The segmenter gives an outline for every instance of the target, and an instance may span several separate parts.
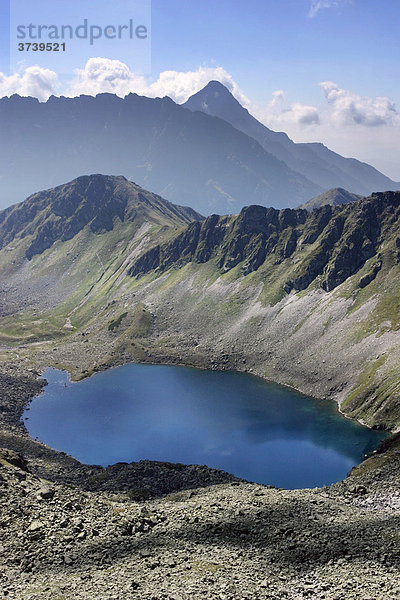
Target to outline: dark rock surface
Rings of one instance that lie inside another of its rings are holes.
[[[335,600],[342,597],[350,600],[362,598],[396,600],[400,592],[399,580],[400,554],[397,538],[398,534],[400,498],[398,488],[382,483],[378,489],[363,484],[363,479],[322,489],[286,491],[243,482],[233,482],[172,493],[158,499],[138,498],[118,491],[90,492],[57,483],[51,484],[5,460],[0,460],[0,589],[3,597],[18,600],[66,599],[70,598],[120,600],[139,598],[146,600],[171,600],[195,598],[242,600],[287,598],[297,600],[304,598]]]
[[[327,291],[331,291],[360,269],[368,260],[377,254],[383,233],[388,237],[397,231],[400,215],[400,192],[376,193],[369,198],[360,200],[350,205],[335,207],[325,206],[310,213],[302,209],[295,210],[285,209],[280,211],[260,206],[244,207],[237,217],[220,217],[213,215],[204,221],[190,224],[187,229],[172,240],[149,250],[136,260],[128,272],[133,276],[140,276],[156,268],[161,273],[172,267],[179,267],[189,262],[203,263],[215,257],[222,272],[230,270],[242,262],[242,273],[246,275],[258,269],[270,255],[274,255],[278,261],[296,258],[296,266],[293,270],[293,278],[289,278],[283,287],[288,294],[293,289],[298,291],[306,289],[316,278],[320,278],[320,287]],[[364,287],[376,277],[380,267],[374,268],[369,276],[363,278],[360,287]],[[315,244],[313,251],[305,253],[306,247]]]
[[[119,463],[106,468],[85,465],[30,438],[19,419],[31,396],[42,389],[43,384],[34,368],[27,372],[19,362],[2,366],[2,409],[0,415],[0,553],[0,589],[2,597],[13,600],[67,600],[73,596],[79,600],[123,600],[127,599],[162,600],[201,598],[229,600],[299,599],[326,600],[371,598],[397,600],[399,593],[400,548],[398,541],[400,498],[399,484],[400,460],[398,434],[382,444],[378,452],[352,471],[348,479],[328,488],[288,491],[241,481],[225,473],[206,467],[144,461],[129,464]]]
[[[26,251],[26,256],[29,260],[36,254],[40,254],[58,241],[65,241],[73,238],[88,225],[93,233],[100,234],[113,229],[116,221],[120,222],[138,220],[141,224],[147,219],[157,222],[157,220],[169,219],[182,225],[203,217],[190,208],[177,206],[141,188],[124,177],[115,177],[99,175],[81,177],[64,185],[35,194],[16,206],[0,212],[0,249],[19,238],[23,239],[29,235],[33,238]]]

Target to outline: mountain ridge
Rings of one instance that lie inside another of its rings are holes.
[[[325,190],[335,187],[342,187],[356,193],[366,196],[375,191],[383,191],[389,189],[400,189],[400,182],[393,181],[368,164],[353,158],[345,158],[318,142],[306,143],[295,143],[284,132],[274,132],[256,119],[240,104],[229,90],[222,83],[215,81],[211,81],[201,90],[189,98],[183,105],[190,110],[202,111],[208,114],[217,116],[229,122],[235,127],[257,140],[265,149],[287,164],[293,170],[301,173]]]
[[[286,259],[292,259],[299,264],[287,266],[289,275],[282,287],[287,294],[292,290],[301,291],[318,279],[320,288],[330,292],[355,273],[370,259],[375,256],[376,262],[367,276],[360,284],[362,288],[375,278],[381,266],[378,249],[381,242],[381,232],[391,218],[396,222],[400,220],[400,192],[377,193],[366,199],[357,200],[354,204],[334,207],[328,205],[315,209],[311,215],[303,209],[287,209],[279,210],[257,206],[244,207],[237,217],[230,217],[213,215],[202,222],[194,222],[175,238],[161,246],[152,248],[142,255],[130,269],[129,275],[139,277],[155,269],[161,274],[172,267],[179,267],[189,262],[205,263],[215,256],[220,272],[227,272],[242,263],[241,271],[245,276],[259,269],[269,255],[274,255],[276,266]],[[307,246],[314,246],[314,250],[308,257],[304,251]]]
[[[131,221],[136,220],[141,224],[150,217],[152,221],[161,223],[165,218],[175,219],[183,225],[197,219],[201,220],[205,218],[189,207],[182,207],[173,204],[129,181],[124,176],[106,176],[98,175],[82,176],[66,184],[31,195],[24,201],[0,212],[0,249],[13,241],[16,237],[23,238],[31,235],[33,239],[26,251],[26,256],[29,260],[36,254],[40,254],[58,240],[63,241],[71,239],[88,225],[93,234],[113,230],[115,218],[122,222],[126,219]]]
[[[95,97],[85,96],[70,98],[51,96],[47,102],[41,103],[31,98],[13,97],[0,99],[0,175],[2,179],[2,200],[9,204],[23,199],[34,189],[39,190],[58,185],[87,173],[103,173],[111,175],[123,175],[178,205],[188,203],[201,214],[238,212],[245,202],[282,206],[298,204],[321,192],[321,188],[302,175],[293,171],[283,162],[263,149],[260,144],[222,119],[190,111],[167,98],[152,99],[130,93],[123,99],[111,94],[100,94]]]
[[[64,207],[63,225],[67,230],[43,227],[55,221],[41,203],[59,210],[60,190],[50,190],[53,199],[40,195],[34,200],[40,208],[29,232],[20,226],[0,251],[0,342],[9,356],[17,346],[21,360],[35,358],[41,365],[68,368],[76,379],[117,364],[135,361],[246,371],[275,382],[291,386],[308,395],[335,400],[345,414],[370,425],[394,430],[399,427],[400,414],[396,391],[399,384],[400,332],[400,192],[386,192],[336,207],[324,206],[310,212],[300,209],[276,209],[253,205],[245,208],[237,215],[216,215],[189,223],[187,214],[146,192],[148,202],[141,203],[145,213],[122,220],[126,186],[138,196],[140,189],[122,177],[117,179],[117,200],[111,221],[108,213],[91,228],[92,214],[83,210],[92,204],[100,213],[108,204],[87,185],[88,203],[75,195]],[[70,238],[70,216],[79,221],[79,232]],[[38,236],[44,244],[31,248]],[[106,185],[110,177],[97,175],[91,179],[102,178]]]

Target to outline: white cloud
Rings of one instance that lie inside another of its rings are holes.
[[[293,120],[297,123],[306,125],[315,124],[319,124],[320,120],[318,110],[316,107],[299,103],[293,103],[289,111],[292,116]]]
[[[111,92],[123,97],[132,92],[151,97],[161,97],[168,96],[178,103],[182,103],[205,86],[211,80],[218,80],[228,88],[238,100],[242,104],[254,114],[270,121],[278,128],[282,128],[289,124],[297,124],[301,126],[319,123],[318,111],[316,107],[298,103],[286,106],[284,93],[281,89],[273,93],[272,99],[267,106],[261,108],[255,105],[247,98],[233,78],[231,74],[221,67],[200,67],[196,70],[184,72],[170,70],[162,72],[154,82],[147,82],[143,76],[136,75],[127,65],[117,60],[98,57],[89,60],[83,69],[77,70],[68,90],[68,95],[75,96],[81,94],[95,95],[102,92]]]
[[[362,96],[348,90],[341,89],[338,85],[330,81],[326,81],[319,84],[332,111],[331,117],[336,125],[347,125],[352,124],[361,125],[369,127],[375,127],[384,125],[399,124],[400,120],[400,116],[393,101],[387,97],[379,97],[373,98]]]
[[[62,94],[73,97],[85,94],[94,96],[100,93],[108,92],[123,97],[130,93],[136,93],[150,97],[162,96],[169,96],[178,103],[182,103],[205,86],[209,81],[214,79],[219,81],[228,87],[241,103],[249,103],[248,99],[240,89],[230,74],[221,67],[200,67],[194,71],[182,72],[169,70],[160,73],[158,79],[152,82],[147,81],[145,77],[132,71],[126,64],[120,61],[101,57],[93,57],[87,61],[83,69],[75,69],[75,74]],[[56,94],[60,87],[57,73],[48,69],[44,69],[38,66],[34,66],[25,69],[25,71],[8,76],[0,73],[0,96],[8,96],[15,93],[24,96],[32,96],[37,98],[41,101],[46,101],[50,95]]]
[[[221,67],[200,67],[195,71],[182,72],[176,71],[163,71],[155,82],[148,83],[144,77],[131,71],[127,65],[117,60],[98,57],[89,59],[84,68],[75,70],[75,76],[69,85],[68,95],[75,96],[82,94],[95,95],[102,92],[110,92],[122,97],[132,92],[151,97],[160,97],[169,96],[178,103],[182,103],[195,93],[204,87],[210,80],[215,79],[227,86],[243,103],[249,101],[240,90],[230,74]]]
[[[176,102],[181,103],[205,86],[212,79],[218,80],[230,89],[239,102],[268,127],[276,131],[284,131],[297,142],[321,141],[336,151],[346,156],[353,156],[371,163],[382,169],[396,179],[400,178],[398,167],[400,163],[400,115],[393,101],[386,97],[365,97],[341,88],[333,82],[326,81],[319,84],[325,96],[327,103],[315,106],[287,100],[284,90],[274,91],[270,101],[262,105],[250,101],[236,83],[231,74],[221,67],[200,67],[196,70],[186,72],[172,71],[163,71],[155,81],[150,81],[130,70],[128,66],[120,61],[103,58],[91,58],[82,69],[76,70],[74,78],[62,90],[57,74],[53,71],[35,66],[10,76],[0,73],[0,96],[9,96],[16,93],[25,96],[37,97],[41,101],[46,101],[51,94],[57,95],[59,91],[68,96],[83,94],[94,95],[104,92],[114,93],[122,97],[132,92],[151,97],[168,95]]]
[[[134,72],[123,62],[101,57],[95,57],[88,60],[83,69],[76,69],[74,76],[62,93],[68,96],[74,97],[83,94],[95,96],[100,93],[108,92],[123,97],[130,93],[136,93],[150,97],[162,96],[169,96],[178,103],[182,103],[205,86],[211,80],[215,79],[227,86],[243,105],[250,102],[240,89],[229,73],[221,67],[200,67],[194,71],[183,72],[175,71],[165,71],[160,74],[157,80],[150,82],[143,76]],[[35,97],[42,101],[46,101],[51,94],[57,95],[60,86],[57,73],[48,69],[44,69],[38,66],[34,66],[25,69],[25,71],[8,76],[0,73],[0,97],[15,94]]]
[[[272,99],[264,106],[260,106],[247,104],[247,109],[271,129],[284,129],[293,125],[301,127],[312,125],[319,125],[320,119],[318,109],[314,106],[304,104],[296,102],[286,106],[286,96],[284,90],[276,90],[272,95]]]
[[[283,102],[285,98],[285,92],[282,90],[277,90],[272,93],[272,99],[269,103],[268,105],[271,109],[275,109],[279,107]]]
[[[192,95],[205,87],[210,80],[217,80],[226,86],[235,96],[240,102],[244,103],[249,102],[248,98],[245,96],[231,76],[226,70],[221,67],[200,67],[195,71],[184,72],[170,71],[166,71],[162,72],[157,80],[149,86],[149,91],[152,96],[169,96],[178,103],[183,103]]]
[[[321,86],[327,100],[325,105],[310,106],[296,102],[288,104],[284,90],[278,90],[273,93],[270,101],[263,105],[248,104],[246,106],[253,115],[268,127],[276,131],[285,131],[295,142],[322,142],[331,149],[344,156],[357,158],[373,165],[396,181],[400,180],[400,116],[392,100],[386,97],[369,98],[361,96],[350,91],[342,90],[333,82],[323,82]]]
[[[70,83],[67,95],[72,96],[77,96],[81,94],[92,95],[107,92],[123,97],[131,92],[135,92],[141,94],[147,92],[147,84],[145,78],[132,72],[127,65],[118,60],[96,57],[88,60],[84,68],[75,70],[75,76]]]
[[[318,12],[322,9],[329,8],[338,8],[349,0],[311,0],[311,3],[308,15],[309,18],[312,18],[316,16]]]
[[[51,95],[57,93],[58,85],[58,75],[53,71],[36,66],[32,66],[25,69],[24,73],[16,73],[8,77],[0,72],[0,97],[9,96],[16,94],[23,96],[30,96],[38,98],[42,102],[46,101]]]

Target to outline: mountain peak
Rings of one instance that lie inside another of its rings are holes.
[[[0,249],[13,241],[32,236],[25,254],[29,260],[36,254],[40,254],[49,248],[57,241],[65,241],[71,239],[87,226],[93,234],[101,234],[113,230],[119,223],[134,222],[138,228],[144,221],[163,226],[167,225],[183,226],[203,217],[190,208],[175,205],[133,183],[123,176],[93,174],[81,176],[65,184],[32,195],[23,202],[0,212]]]
[[[366,196],[376,189],[399,189],[400,183],[394,182],[371,166],[353,159],[347,159],[332,151],[321,142],[303,143],[296,143],[291,140],[286,133],[273,131],[252,116],[246,108],[241,105],[227,88],[219,82],[212,80],[202,90],[190,97],[183,106],[192,111],[200,111],[212,116],[225,120],[233,126],[258,142],[264,150],[283,162],[295,172],[300,173],[322,191],[337,188],[347,189],[351,192]],[[339,189],[335,196],[342,195]]]
[[[203,101],[211,101],[214,103],[218,103],[218,101],[222,101],[225,107],[227,102],[229,102],[238,106],[243,110],[243,108],[236,99],[232,93],[224,84],[214,79],[208,82],[206,86],[191,96],[183,105],[192,110],[195,110],[190,106]]]
[[[310,211],[317,208],[327,205],[333,206],[337,206],[354,202],[362,197],[361,195],[355,194],[348,191],[340,187],[335,187],[337,188],[332,188],[325,192],[313,198],[299,207],[300,208]]]
[[[211,80],[207,85],[198,92],[190,97],[183,105],[184,107],[194,111],[198,110],[214,116],[220,117],[222,113],[225,114],[227,110],[233,112],[243,112],[245,110],[235,98],[229,89],[219,81]]]
[[[210,80],[207,85],[198,92],[199,93],[212,91],[213,92],[223,93],[231,96],[232,94],[230,90],[223,84],[220,81],[216,80]]]

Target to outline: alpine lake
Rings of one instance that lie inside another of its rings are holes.
[[[310,398],[290,388],[268,383],[257,377],[236,372],[217,372],[170,366],[130,364],[99,373],[79,382],[71,382],[68,373],[50,368],[43,373],[48,383],[41,395],[34,398],[22,417],[31,436],[58,450],[68,453],[83,463],[106,465],[145,459],[190,464],[203,464],[226,471],[247,480],[288,489],[318,487],[339,481],[386,437],[386,432],[372,430],[342,416],[333,401]]]

